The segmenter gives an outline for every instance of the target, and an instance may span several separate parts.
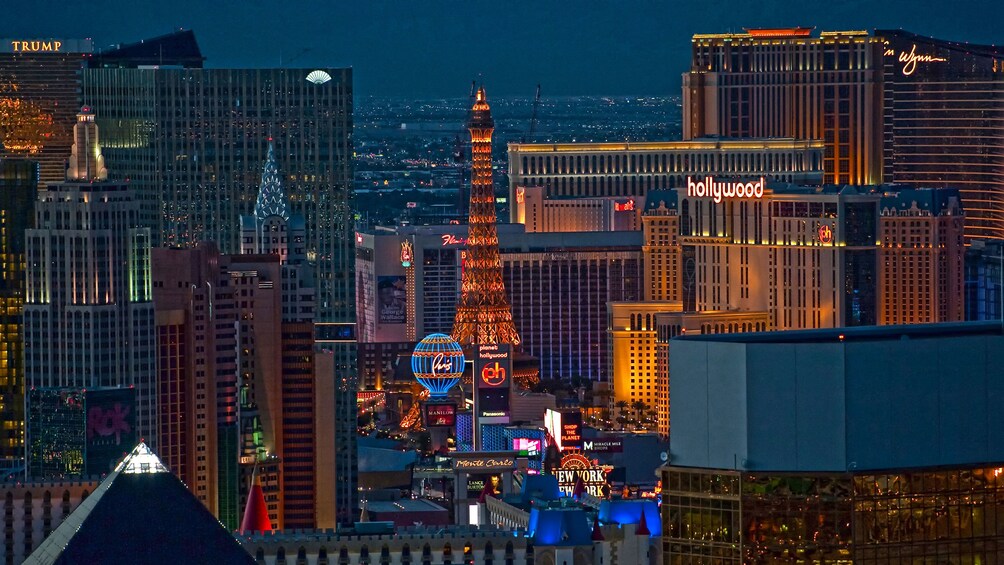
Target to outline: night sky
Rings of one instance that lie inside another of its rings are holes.
[[[817,30],[899,28],[944,39],[993,44],[1004,42],[1004,3],[999,0],[961,0],[954,2],[848,0],[681,1],[517,0],[326,0],[322,1],[204,0],[136,1],[114,0],[14,0],[0,19],[0,38],[92,37],[97,48],[152,37],[179,28],[194,29],[209,66],[279,66],[280,54],[289,67],[353,66],[357,94],[419,97],[464,96],[471,80],[481,74],[491,94],[532,96],[536,83],[542,83],[545,95],[679,94],[680,76],[689,62],[689,39],[692,34],[740,31],[744,27],[816,26]]]

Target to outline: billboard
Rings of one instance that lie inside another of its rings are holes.
[[[125,453],[130,452],[138,442],[136,430],[135,399],[135,390],[131,388],[87,390],[85,400],[86,419],[85,474],[104,474],[112,470]]]
[[[595,439],[583,439],[582,444],[582,451],[594,453],[619,453],[623,452],[623,440],[620,438],[597,438]]]
[[[582,421],[581,412],[575,411],[563,412],[551,409],[546,409],[544,420],[545,427],[553,439],[557,448],[561,451],[572,449],[582,449]]]
[[[426,416],[425,421],[427,427],[454,427],[456,420],[456,405],[451,403],[426,403],[425,408]]]
[[[378,283],[378,321],[382,324],[406,324],[406,311],[407,301],[406,276],[378,276]]]
[[[477,391],[476,400],[477,413],[479,418],[508,418],[511,413],[510,403],[511,375],[512,368],[511,359],[511,345],[505,344],[479,344],[477,349],[474,361],[474,379]]]
[[[520,437],[518,438],[513,438],[513,444],[512,449],[518,452],[519,457],[539,457],[542,451],[542,440],[535,438],[528,438]]]

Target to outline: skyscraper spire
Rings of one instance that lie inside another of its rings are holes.
[[[101,152],[98,137],[98,128],[95,122],[95,115],[89,106],[83,106],[77,116],[77,121],[73,128],[73,143],[66,173],[66,180],[79,182],[100,181],[107,180],[108,175]]]
[[[462,273],[461,294],[457,309],[452,335],[461,345],[502,343],[517,345],[521,341],[514,325],[503,279],[499,253],[492,171],[491,142],[494,124],[483,86],[476,93],[468,124],[472,142],[472,163],[467,250]]]
[[[274,145],[270,138],[268,153],[254,210],[254,214],[258,222],[262,222],[270,216],[278,216],[288,221],[290,216],[286,197],[279,174],[278,166],[275,159]]]

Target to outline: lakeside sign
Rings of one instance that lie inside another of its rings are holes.
[[[709,176],[697,181],[688,175],[687,180],[687,197],[712,198],[715,203],[719,203],[725,198],[729,199],[738,198],[759,199],[763,197],[765,184],[765,178],[761,176],[757,182],[738,182],[716,181],[714,177]]]

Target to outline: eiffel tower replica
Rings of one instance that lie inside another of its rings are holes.
[[[465,348],[479,344],[509,344],[515,347],[521,342],[515,326],[503,279],[499,252],[492,167],[492,135],[495,128],[483,86],[477,91],[467,126],[472,140],[472,163],[467,248],[462,273],[461,292],[451,336]]]

